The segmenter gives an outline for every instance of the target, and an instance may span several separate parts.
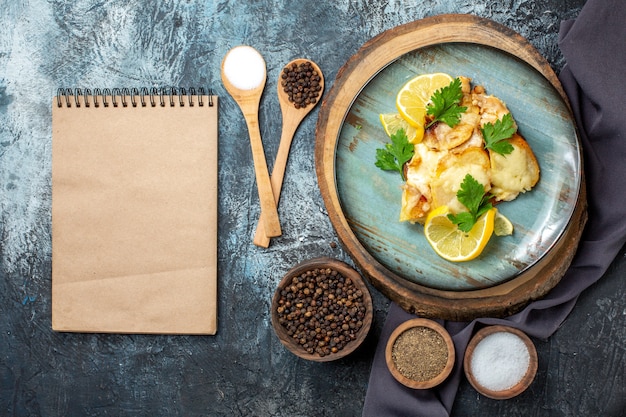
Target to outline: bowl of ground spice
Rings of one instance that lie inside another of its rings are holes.
[[[273,297],[271,307],[271,319],[275,333],[284,346],[294,354],[303,359],[319,362],[326,362],[342,358],[356,350],[366,337],[370,329],[373,316],[373,307],[370,293],[361,275],[355,270],[344,262],[330,258],[323,257],[302,262],[288,271],[280,282]]]
[[[391,373],[397,381],[410,388],[417,389],[427,389],[438,385],[446,379],[450,374],[454,365],[455,353],[454,345],[450,336],[443,326],[434,321],[421,318],[416,318],[403,323],[396,328],[391,335],[386,346],[386,363]]]
[[[535,378],[538,362],[536,348],[528,336],[520,330],[508,326],[494,325],[482,328],[473,336],[468,345],[464,357],[464,372],[471,385],[480,393],[489,398],[501,400],[513,398],[527,389]]]

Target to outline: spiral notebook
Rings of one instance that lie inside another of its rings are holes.
[[[217,207],[218,97],[209,92],[178,89],[144,89],[86,90],[60,90],[52,102],[52,328],[57,331],[84,332],[172,334],[215,334],[217,330]]]

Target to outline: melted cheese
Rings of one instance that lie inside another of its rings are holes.
[[[520,193],[528,191],[535,185],[539,178],[539,168],[534,155],[525,141],[519,135],[515,135],[509,142],[513,145],[514,151],[507,155],[502,155],[492,152],[490,154],[490,158],[492,177],[492,192],[497,200],[508,201],[515,199]]]
[[[402,201],[402,205],[400,215],[400,221],[423,222],[432,205],[432,201],[431,184],[436,175],[437,168],[439,161],[444,153],[433,150],[422,143],[415,145],[415,152],[413,158],[408,164],[406,174],[407,179],[403,188]]]
[[[479,148],[471,148],[459,154],[449,154],[446,158],[441,160],[438,176],[432,180],[432,191],[434,208],[445,205],[449,208],[452,213],[458,213],[467,210],[463,204],[459,202],[456,195],[466,175],[469,174],[480,183],[484,185],[485,191],[489,191],[491,184],[491,175],[489,167],[489,158],[486,152]]]

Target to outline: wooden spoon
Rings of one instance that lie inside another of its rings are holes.
[[[263,61],[263,74],[262,81],[256,86],[250,89],[243,89],[234,85],[228,77],[224,70],[224,64],[228,58],[228,54],[237,48],[253,48],[246,46],[239,46],[228,52],[222,62],[221,71],[221,75],[223,83],[226,89],[240,107],[245,119],[249,133],[257,186],[261,208],[261,216],[265,232],[268,236],[273,237],[279,236],[282,234],[280,225],[275,197],[273,194],[272,187],[266,161],[259,127],[258,116],[258,111],[260,102],[266,79],[265,61],[261,58]]]
[[[283,124],[281,137],[278,151],[271,175],[271,183],[274,194],[276,206],[278,205],[291,144],[296,131],[301,122],[304,118],[315,106],[321,99],[324,89],[324,77],[318,65],[311,61],[306,59],[295,59],[287,64],[285,67],[289,67],[293,64],[299,65],[305,62],[310,62],[312,66],[320,78],[319,84],[321,88],[315,103],[308,104],[306,107],[296,108],[293,102],[290,102],[287,94],[283,89],[280,75],[277,87],[279,101],[282,113]],[[268,248],[272,236],[263,229],[264,213],[261,214],[253,241],[256,246]]]

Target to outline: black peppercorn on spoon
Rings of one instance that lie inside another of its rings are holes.
[[[291,144],[296,131],[301,122],[320,100],[324,90],[324,78],[321,70],[314,62],[304,59],[295,59],[286,65],[280,75],[277,89],[282,115],[282,132],[279,147],[271,176],[271,183],[276,205],[278,205]],[[270,239],[263,227],[263,212],[261,214],[254,238],[253,243],[259,247],[269,247]]]

